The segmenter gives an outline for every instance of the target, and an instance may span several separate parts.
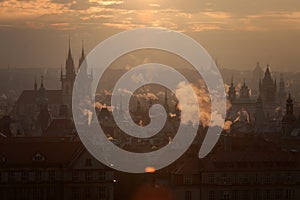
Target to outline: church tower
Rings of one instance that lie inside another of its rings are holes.
[[[276,80],[273,80],[273,79],[270,72],[269,65],[268,65],[263,79],[259,81],[259,92],[262,99],[263,103],[275,103],[276,101],[276,97],[277,87]]]
[[[69,41],[69,46],[68,53],[65,65],[65,74],[63,74],[63,69],[61,72],[61,77],[62,89],[61,87],[62,93],[62,99],[63,105],[67,105],[69,110],[70,108],[71,110],[72,100],[72,96],[73,86],[76,76],[74,64],[74,62],[71,51],[70,42],[70,38]]]
[[[291,95],[290,93],[286,102],[286,113],[283,118],[282,121],[282,131],[284,135],[287,135],[291,133],[295,120],[296,122],[296,117],[294,116],[293,109],[293,101],[291,97]]]
[[[249,99],[250,97],[250,91],[247,85],[246,84],[245,80],[244,79],[244,83],[240,90],[240,98],[245,99]]]
[[[78,86],[80,94],[84,97],[89,97],[91,96],[91,92],[92,76],[92,71],[89,75],[88,73],[88,69],[87,62],[85,58],[85,53],[83,40],[82,43],[81,56],[79,59],[78,74],[79,72],[82,79],[84,80],[81,82],[85,84],[79,85]]]
[[[43,82],[43,76],[41,76],[41,83],[40,87],[38,91],[39,92],[37,100],[37,104],[39,108],[39,113],[37,117],[37,126],[41,132],[42,133],[47,129],[51,121],[51,117],[48,108],[48,98],[46,97],[45,90],[46,92]]]
[[[285,84],[282,73],[280,76],[280,79],[279,88],[278,95],[279,103],[282,104],[283,104],[286,98],[287,98],[287,94],[285,88]]]
[[[231,78],[231,84],[229,88],[228,95],[228,97],[231,103],[232,102],[235,100],[236,100],[236,92],[235,87],[233,82],[233,78]]]

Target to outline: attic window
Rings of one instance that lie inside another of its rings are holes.
[[[5,163],[6,159],[5,157],[0,155],[0,163]]]
[[[32,160],[37,162],[42,161],[46,160],[45,159],[44,156],[43,156],[39,153],[37,153],[33,156]]]

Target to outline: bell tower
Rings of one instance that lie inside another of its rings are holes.
[[[63,73],[63,69],[61,69],[61,77],[62,89],[61,87],[62,93],[62,99],[63,105],[67,105],[69,109],[71,109],[72,101],[72,96],[73,86],[76,76],[74,64],[74,61],[72,56],[70,40],[69,38],[69,46],[68,53],[65,65],[65,74]]]

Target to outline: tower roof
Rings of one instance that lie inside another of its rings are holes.
[[[261,77],[263,74],[264,73],[262,67],[261,69],[260,65],[258,61],[257,64],[253,71],[254,76],[259,76],[261,79]]]

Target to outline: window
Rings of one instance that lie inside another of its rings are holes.
[[[224,191],[222,194],[221,200],[230,200],[230,198],[231,200],[230,195],[228,191]]]
[[[270,184],[271,182],[271,178],[270,174],[266,174],[265,177],[265,182],[266,184]]]
[[[14,181],[16,178],[16,173],[14,171],[10,171],[8,174],[8,180],[10,181]]]
[[[267,200],[271,200],[271,194],[270,190],[266,190],[265,193],[265,198],[263,199]]]
[[[210,191],[209,194],[209,200],[215,200],[215,192],[214,191]]]
[[[192,183],[192,176],[184,176],[183,179],[183,184],[187,185],[191,185]]]
[[[293,196],[293,190],[289,189],[287,189],[286,192],[286,199],[289,200],[293,199],[294,194]]]
[[[36,171],[35,174],[35,180],[37,181],[41,180],[42,175],[41,171]]]
[[[54,181],[56,177],[56,175],[55,171],[50,171],[49,170],[48,175],[49,180]]]
[[[71,191],[72,189],[71,193],[72,191],[72,199],[77,200],[75,199],[79,199],[79,188],[73,187],[72,187]]]
[[[32,160],[36,162],[40,161],[44,161],[45,160],[44,156],[43,156],[39,153],[37,153],[33,156]]]
[[[23,181],[27,181],[28,179],[28,172],[21,172],[21,180]]]
[[[208,183],[210,184],[214,184],[214,180],[215,178],[214,174],[208,174]]]
[[[249,198],[249,191],[248,190],[244,190],[243,192],[242,190],[242,199],[244,200],[248,200]]]
[[[233,190],[232,193],[232,200],[239,200],[239,191],[237,190]]]
[[[85,160],[85,166],[92,166],[92,160],[89,158]]]
[[[255,173],[255,183],[260,183],[260,175],[257,173]]]
[[[72,174],[72,180],[75,181],[79,180],[79,172],[77,171],[73,171]]]
[[[98,194],[100,199],[105,199],[106,197],[106,188],[103,186],[102,186],[98,188]]]
[[[103,171],[99,171],[98,174],[98,180],[101,181],[105,181],[105,172]]]
[[[228,174],[223,174],[222,179],[224,185],[228,184],[229,183],[229,179],[227,175]]]
[[[5,163],[6,159],[4,156],[0,156],[0,163]]]
[[[283,198],[283,190],[281,189],[276,189],[275,188],[274,193],[275,198],[273,199],[278,200],[284,199]]]
[[[91,199],[91,189],[89,187],[85,187],[84,190],[85,195],[84,193],[85,199]]]
[[[285,173],[286,181],[286,183],[291,183],[292,182],[292,178],[291,173]]]
[[[92,173],[88,171],[85,173],[85,176],[86,180],[92,180]]]
[[[191,200],[192,198],[192,192],[190,191],[185,191],[185,200]]]
[[[254,190],[254,200],[260,200],[261,198],[261,191],[259,189],[255,189],[257,190]]]

